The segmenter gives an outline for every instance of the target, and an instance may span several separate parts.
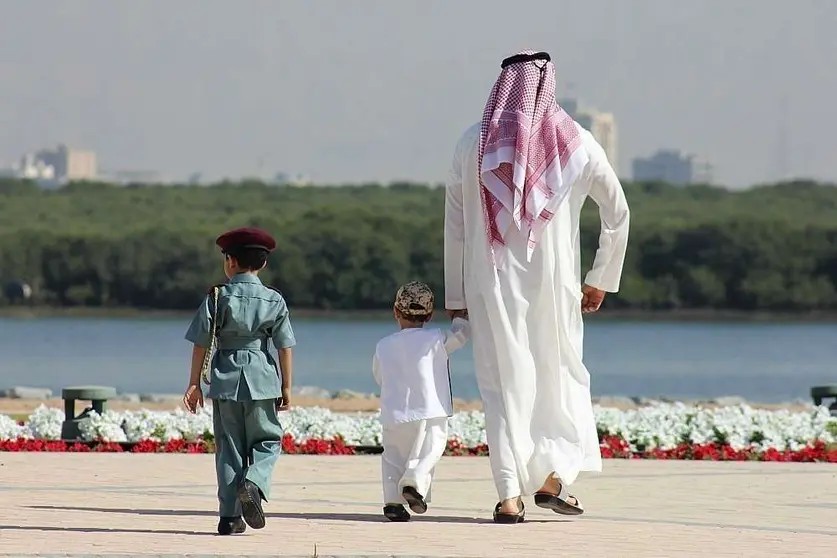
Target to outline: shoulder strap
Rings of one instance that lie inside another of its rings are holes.
[[[212,295],[216,289],[219,289],[225,285],[224,283],[220,283],[222,284],[218,284],[214,285],[207,290],[207,294]]]
[[[212,297],[213,305],[210,326],[210,345],[205,354],[201,374],[202,379],[206,384],[210,383],[209,369],[211,361],[212,354],[216,346],[217,328],[217,323],[218,301],[221,285],[215,285],[208,290],[208,295]]]

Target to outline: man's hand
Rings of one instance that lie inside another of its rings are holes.
[[[200,386],[197,384],[191,384],[186,391],[183,400],[184,405],[189,412],[196,415],[198,407],[203,407],[204,403],[203,395]]]
[[[459,318],[468,319],[468,313],[467,309],[446,309],[445,311],[450,320],[459,317]]]
[[[605,297],[605,291],[587,285],[582,286],[582,295],[581,308],[583,313],[593,313],[598,311]]]
[[[283,387],[281,391],[282,395],[280,399],[277,400],[276,404],[276,408],[277,412],[281,412],[289,410],[291,406],[291,393],[289,388]]]

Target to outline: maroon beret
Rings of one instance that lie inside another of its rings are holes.
[[[223,234],[216,239],[216,244],[225,252],[235,248],[261,248],[269,252],[273,251],[276,246],[276,241],[271,235],[264,231],[257,228],[249,227],[245,227],[232,230]]]

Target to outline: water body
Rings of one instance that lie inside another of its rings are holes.
[[[587,324],[585,332],[585,359],[591,374],[594,395],[663,396],[680,399],[700,399],[731,395],[766,403],[808,398],[810,386],[837,383],[837,324],[665,323],[595,321]],[[187,381],[191,347],[183,338],[189,318],[0,318],[0,388],[20,385],[50,388],[57,392],[67,385],[90,384],[110,385],[126,393],[181,393]],[[298,319],[293,322],[298,341],[295,356],[295,386],[317,386],[331,390],[347,389],[371,393],[377,390],[370,372],[372,353],[377,340],[395,330],[391,321],[363,321]],[[451,366],[454,396],[465,399],[478,398],[470,346],[453,355]]]

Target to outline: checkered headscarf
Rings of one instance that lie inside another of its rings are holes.
[[[483,206],[491,251],[497,266],[501,264],[506,233],[512,224],[519,230],[528,232],[528,255],[529,259],[544,227],[553,216],[556,209],[566,198],[571,186],[589,160],[588,154],[581,146],[581,136],[573,119],[555,101],[555,69],[551,61],[537,60],[512,64],[504,68],[492,89],[483,114],[478,160]],[[534,54],[533,50],[525,50],[519,54]]]

